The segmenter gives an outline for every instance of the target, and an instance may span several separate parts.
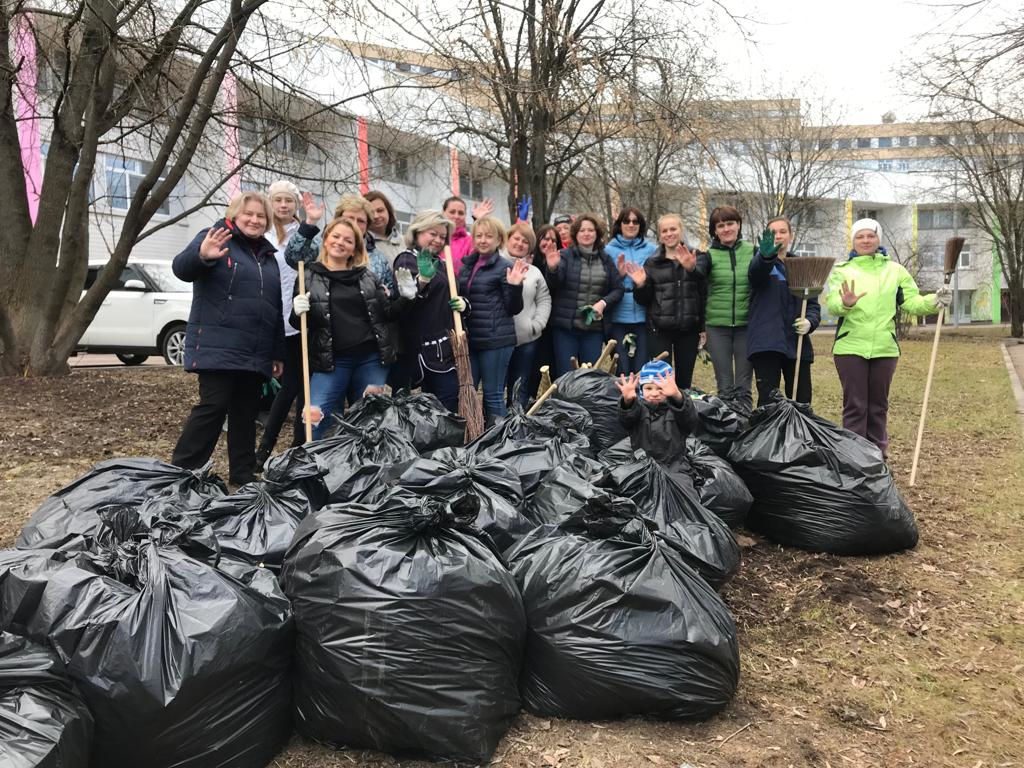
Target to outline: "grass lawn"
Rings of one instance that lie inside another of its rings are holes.
[[[613,768],[697,766],[942,766],[976,768],[1024,766],[1024,443],[999,345],[995,339],[943,337],[917,488],[906,487],[931,342],[924,339],[905,342],[890,401],[891,466],[918,522],[922,540],[915,551],[885,557],[841,558],[783,549],[759,538],[746,542],[741,573],[723,592],[740,628],[742,676],[739,692],[727,711],[705,724],[684,724],[635,720],[601,723],[565,722],[522,715],[496,752],[491,765]],[[184,417],[195,398],[195,382],[177,370],[82,371],[56,381],[5,380],[0,417],[0,543],[8,544],[39,501],[97,461],[117,455],[169,455]],[[332,752],[297,740],[272,764],[279,767],[430,765],[364,752]],[[838,422],[841,398],[832,360],[823,353],[813,367],[815,411]],[[698,365],[697,384],[713,390],[711,369]],[[827,339],[815,339],[818,349],[827,349]]]

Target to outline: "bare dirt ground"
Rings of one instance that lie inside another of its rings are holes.
[[[878,558],[841,558],[785,549],[755,537],[745,542],[742,571],[723,592],[740,630],[742,677],[739,692],[727,711],[707,723],[689,724],[635,720],[594,723],[546,720],[523,714],[500,745],[491,763],[511,768],[588,766],[599,768],[769,766],[941,766],[975,768],[1024,766],[1024,447],[1001,352],[995,339],[944,339],[917,488],[906,487],[930,343],[926,340],[906,342],[891,396],[892,467],[920,525],[921,542],[915,551]],[[30,513],[48,495],[102,459],[130,454],[167,458],[196,392],[194,378],[167,367],[78,371],[58,380],[0,379],[0,544],[9,545]],[[333,752],[296,738],[273,764],[281,768],[323,768],[339,766],[428,766],[369,752]],[[814,366],[815,409],[832,420],[839,419],[839,390],[831,360],[823,353]],[[698,383],[710,384],[710,369],[701,369]],[[222,445],[216,468],[226,477]]]

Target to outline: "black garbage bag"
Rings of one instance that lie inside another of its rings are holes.
[[[516,584],[484,535],[470,526],[476,513],[473,497],[464,497],[453,504],[435,497],[419,497],[397,488],[376,505],[330,505],[301,524],[282,570],[282,583],[294,606],[297,633],[296,658],[295,722],[300,734],[329,745],[367,748],[485,764],[519,709],[518,683],[525,632],[525,616]]]
[[[513,440],[554,440],[571,446],[578,452],[591,453],[590,439],[586,436],[593,429],[593,420],[583,407],[570,402],[553,400],[548,398],[535,415],[527,415],[518,399],[514,399],[508,410],[508,414],[489,428],[466,448],[478,452],[502,446]]]
[[[296,487],[279,487],[272,483],[264,481],[243,485],[234,494],[210,500],[197,514],[211,526],[223,556],[255,565],[262,565],[274,571],[278,571],[297,527],[305,517],[315,511],[302,490]]]
[[[279,454],[268,459],[264,466],[263,480],[281,488],[287,487],[298,488],[309,500],[314,510],[317,510],[329,502],[330,492],[325,481],[326,468],[318,462],[315,455],[306,450],[305,445],[290,448]]]
[[[433,496],[450,500],[469,495],[479,500],[474,525],[488,534],[500,550],[505,550],[535,526],[521,511],[524,504],[524,495],[519,478],[513,470],[502,461],[462,449],[447,448],[436,451],[428,458],[420,458],[408,466],[398,478],[397,485],[420,496]]]
[[[290,603],[261,568],[235,577],[144,536],[122,542],[115,548],[89,552],[17,551],[0,552],[0,628],[47,645],[58,654],[83,696],[96,722],[90,765],[108,768],[208,768],[263,768],[283,746],[290,733],[290,662],[293,639]]]
[[[741,390],[727,391],[724,396],[717,396],[692,389],[687,391],[693,400],[699,419],[699,424],[692,436],[698,438],[722,458],[726,458],[731,445],[747,427],[750,415],[748,404],[750,398]]]
[[[129,506],[140,505],[153,495],[164,494],[174,499],[180,511],[196,510],[209,498],[227,494],[227,489],[217,476],[210,474],[210,463],[198,470],[188,470],[155,459],[145,458],[122,458],[97,463],[89,472],[50,496],[38,507],[17,538],[15,547],[27,549],[57,548],[96,534],[103,526],[96,511],[114,505]]]
[[[754,499],[742,480],[727,460],[719,456],[699,439],[691,437],[686,440],[686,458],[690,465],[694,484],[699,492],[702,504],[732,528],[743,526]]]
[[[446,447],[461,447],[465,441],[465,420],[445,408],[435,395],[424,392],[413,394],[403,390],[392,396],[377,394],[366,395],[346,411],[344,420],[351,425],[362,428],[374,427],[393,431],[405,436],[420,453]]]
[[[739,673],[738,644],[735,627],[725,603],[685,561],[674,541],[651,531],[629,500],[621,499],[611,506],[587,506],[557,527],[546,526],[531,532],[510,554],[510,566],[522,593],[529,627],[521,690],[525,709],[538,715],[590,720],[642,715],[671,719],[707,718],[725,707],[737,688]]]
[[[814,414],[810,407],[779,397],[754,412],[749,430],[735,444],[728,458],[753,495],[754,501],[747,519],[747,527],[765,534],[778,543],[810,550],[843,555],[866,555],[892,552],[916,546],[918,535],[915,521],[876,445]]]
[[[87,768],[90,750],[93,725],[92,718],[81,697],[64,671],[64,666],[54,653],[39,645],[9,633],[0,632],[0,766],[7,768]]]
[[[677,542],[686,562],[715,588],[721,587],[737,572],[741,559],[739,547],[727,526],[700,504],[698,495],[687,477],[667,470],[639,449],[629,462],[621,462],[585,479],[571,469],[559,468],[553,471],[541,485],[534,497],[528,515],[539,524],[560,524],[587,508],[607,509],[614,506],[619,498],[629,500],[636,508],[639,515],[652,522],[663,535]]]
[[[581,368],[569,372],[559,377],[556,381],[557,389],[552,398],[573,403],[583,408],[592,417],[593,425],[588,435],[594,448],[599,451],[611,446],[627,436],[627,432],[619,419],[619,406],[620,394],[614,377],[604,371],[592,368]]]
[[[567,443],[555,438],[538,438],[534,439],[510,439],[490,447],[473,452],[504,464],[518,477],[521,483],[525,500],[528,504],[541,483],[551,471],[558,467],[568,468],[583,477],[603,470],[603,465],[590,457],[589,447],[581,449],[577,443]],[[472,450],[468,445],[466,450]]]
[[[100,548],[115,548],[126,540],[134,538],[148,538],[164,546],[175,546],[191,557],[213,566],[218,564],[220,557],[220,548],[212,527],[195,513],[178,511],[173,497],[156,496],[139,506],[116,505],[99,509],[98,513],[102,526],[94,536],[88,536],[62,546],[61,551],[90,551]]]

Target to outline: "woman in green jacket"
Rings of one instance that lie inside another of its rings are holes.
[[[751,388],[752,366],[747,356],[747,330],[750,288],[748,278],[748,269],[754,253],[754,245],[741,239],[742,216],[735,207],[726,205],[714,208],[709,219],[709,231],[712,241],[707,253],[699,254],[697,270],[707,281],[706,317],[705,321],[707,344],[713,365],[718,393],[733,387],[740,387],[750,396]]]
[[[887,456],[888,438],[886,427],[889,389],[900,353],[895,331],[895,318],[899,311],[914,315],[931,315],[951,302],[952,295],[947,286],[932,295],[921,295],[913,278],[903,266],[891,260],[880,245],[881,226],[874,219],[861,219],[854,223],[851,232],[853,247],[848,260],[834,268],[828,283],[827,306],[830,312],[839,319],[833,350],[834,359],[843,390],[843,426],[871,441]]]

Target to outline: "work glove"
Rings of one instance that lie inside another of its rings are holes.
[[[454,312],[464,313],[469,303],[460,295],[449,300],[449,306]]]
[[[532,197],[524,195],[517,205],[517,216],[520,221],[526,221],[532,204]]]
[[[583,321],[586,326],[590,326],[598,318],[598,314],[594,309],[592,305],[584,305],[578,309],[578,313],[582,316]]]
[[[437,272],[440,262],[436,255],[427,250],[419,250],[416,255],[417,267],[420,277],[426,280],[432,279]]]
[[[780,250],[780,246],[775,243],[775,234],[770,228],[766,228],[762,234],[758,244],[758,250],[762,257],[769,259],[774,258]]]
[[[304,294],[299,294],[294,297],[292,307],[295,315],[300,316],[308,312],[310,308],[310,293],[308,292]]]
[[[623,346],[625,349],[629,358],[634,358],[637,350],[637,337],[635,333],[626,333],[623,338]]]
[[[395,281],[398,292],[400,296],[406,299],[411,299],[415,298],[417,291],[415,281],[409,269],[403,267],[395,270]]]
[[[934,300],[935,301],[935,305],[947,308],[952,304],[953,298],[953,291],[947,286],[943,286],[936,292]]]
[[[793,328],[798,335],[805,335],[810,332],[811,324],[809,320],[805,318],[798,318],[793,323]]]

